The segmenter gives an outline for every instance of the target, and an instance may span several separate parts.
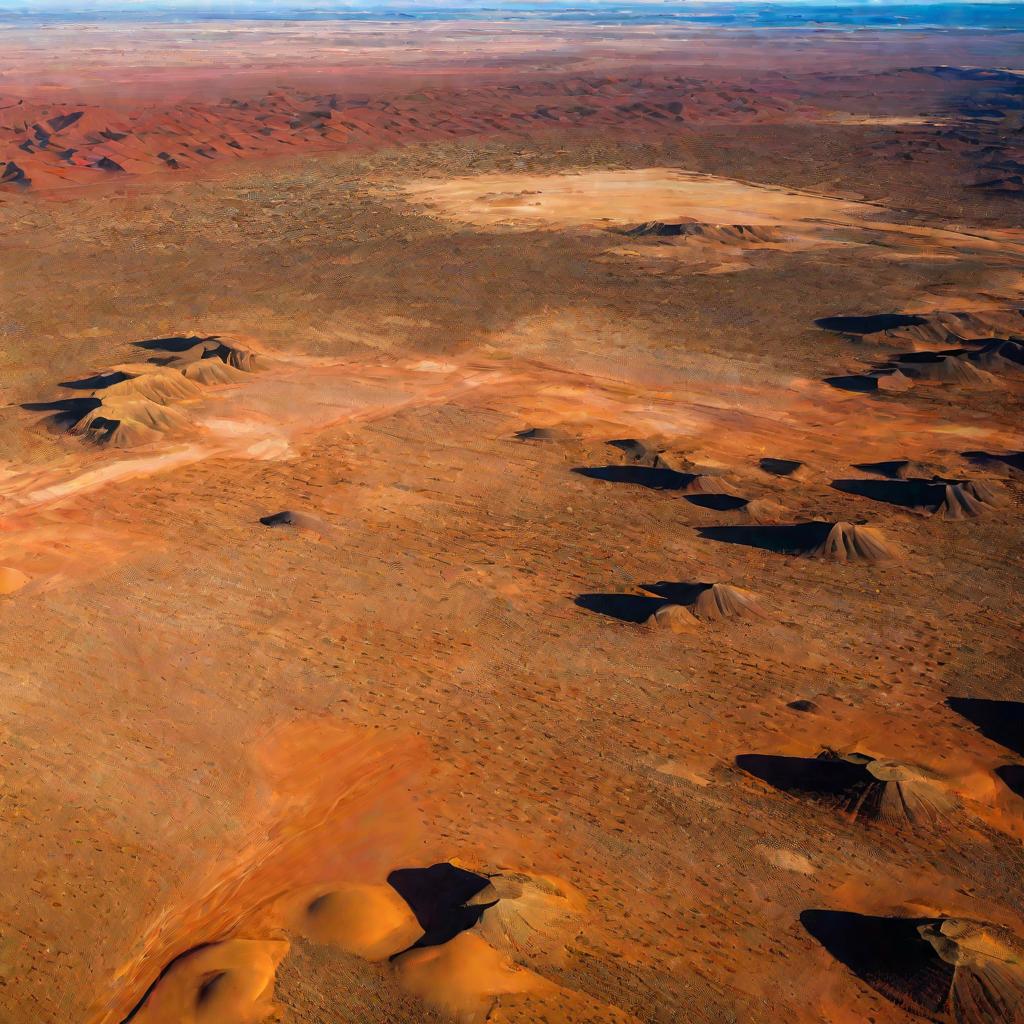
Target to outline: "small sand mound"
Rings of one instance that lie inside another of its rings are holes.
[[[177,958],[161,976],[131,1019],[136,1024],[258,1024],[274,1012],[273,996],[276,969],[290,947],[287,941],[232,939],[200,947]]]
[[[717,620],[733,618],[759,618],[766,617],[767,613],[759,603],[757,597],[750,591],[724,584],[716,583],[701,592],[697,597],[692,607],[692,612],[697,618],[705,620]]]
[[[881,531],[875,528],[843,522],[834,523],[823,542],[805,553],[807,557],[819,558],[837,562],[859,562],[879,564],[891,563],[899,559],[898,552]]]
[[[302,907],[295,922],[296,931],[316,942],[334,945],[347,952],[373,962],[384,960],[409,948],[422,935],[422,929],[408,905],[392,887],[385,885],[349,885],[318,895]]]
[[[686,633],[694,630],[699,626],[698,621],[693,614],[686,606],[668,602],[657,609],[648,621],[662,629],[666,629],[674,633]]]
[[[786,707],[802,713],[812,713],[818,711],[818,706],[814,701],[804,698],[799,698],[787,703]]]
[[[398,978],[403,987],[434,1009],[453,1018],[461,1024],[477,1024],[487,1019],[497,997],[506,994],[550,991],[554,986],[529,970],[518,967],[505,955],[492,947],[479,935],[472,932],[463,932],[441,945],[410,950],[393,961]]]
[[[804,927],[827,951],[873,988],[899,1007],[938,1024],[1022,1024],[1024,1020],[1024,941],[1007,929],[974,920],[951,917],[914,918],[906,917],[874,917],[830,910],[809,910],[799,916]]]
[[[186,430],[189,425],[188,419],[181,413],[173,408],[143,398],[131,399],[117,399],[104,400],[100,406],[90,411],[72,427],[71,433],[82,435],[95,443],[118,448],[133,447],[159,440],[163,435]]]
[[[288,510],[283,511],[262,517],[258,520],[262,525],[273,529],[294,530],[307,535],[314,534],[321,538],[328,540],[332,539],[336,533],[335,528],[328,523],[308,513]]]
[[[180,371],[183,376],[199,385],[206,386],[235,383],[245,379],[245,372],[229,364],[218,360],[206,359],[186,364]]]
[[[564,440],[566,435],[557,429],[552,427],[532,427],[516,432],[514,436],[517,440],[524,441],[551,442]]]
[[[0,566],[0,595],[8,595],[16,592],[26,585],[31,578],[24,573],[14,568]]]
[[[261,517],[259,521],[262,525],[270,527],[278,527],[299,526],[302,515],[288,510],[285,510],[280,512]]]
[[[896,393],[906,391],[913,387],[914,382],[910,377],[899,369],[873,371],[869,376],[874,379],[877,391]]]
[[[738,490],[724,477],[711,474],[697,474],[681,488],[683,493],[688,494],[728,495],[734,497],[738,497]]]
[[[749,522],[757,524],[770,524],[779,523],[789,518],[789,511],[780,504],[770,499],[754,499],[746,502],[740,510]]]
[[[652,442],[639,440],[634,438],[625,438],[608,441],[609,445],[621,451],[629,462],[641,465],[653,466],[660,454],[661,449]]]
[[[468,901],[467,906],[480,906],[484,908],[476,930],[495,948],[513,958],[531,965],[537,963],[562,962],[567,944],[578,931],[582,901],[566,884],[552,878],[509,872],[490,876],[488,885]]]

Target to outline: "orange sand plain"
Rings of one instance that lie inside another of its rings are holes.
[[[775,51],[737,35],[678,37],[452,26],[417,37],[368,26],[321,34],[300,73],[305,28],[234,26],[188,38],[171,28],[87,32],[80,41],[7,32],[12,58],[0,84],[32,117],[0,109],[3,154],[35,178],[0,190],[0,230],[13,259],[1,265],[0,598],[6,651],[0,716],[4,889],[0,897],[0,1016],[6,1023],[171,1024],[526,1022],[1018,1022],[1024,1020],[1024,691],[1020,670],[1024,235],[1012,184],[1022,83],[934,66],[1004,67],[1014,40],[924,33],[900,40],[785,35]],[[357,122],[316,97],[359,99],[373,81],[380,103]],[[40,71],[39,48],[63,40],[60,68]],[[193,153],[175,170],[157,155],[170,142]],[[820,73],[822,54],[836,54],[844,76]]]

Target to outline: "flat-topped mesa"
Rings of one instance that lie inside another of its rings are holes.
[[[703,585],[683,586],[684,592],[680,598],[669,592],[669,600],[655,610],[648,620],[651,625],[677,633],[691,632],[703,623],[766,618],[768,614],[757,595],[750,591],[729,585],[716,583],[709,586]]]
[[[736,766],[779,790],[822,805],[862,824],[879,823],[896,828],[935,828],[943,823],[955,806],[956,800],[944,779],[928,769],[897,760],[877,758],[857,752],[841,753],[826,749],[814,757],[749,754],[736,757]]]
[[[885,564],[895,562],[900,558],[900,554],[881,531],[876,528],[844,522],[837,522],[831,528],[822,542],[804,553],[806,557],[817,558],[835,562]]]
[[[981,516],[1005,506],[1007,502],[1005,495],[996,487],[979,480],[968,480],[932,475],[930,479],[922,477],[901,478],[892,476],[885,480],[869,479],[835,480],[832,485],[838,490],[923,513],[951,519],[958,519]],[[864,468],[872,469],[872,464],[863,464]]]
[[[657,609],[649,619],[649,623],[661,629],[669,630],[674,633],[683,633],[690,632],[698,628],[699,622],[690,609],[683,605],[672,603],[666,603]]]
[[[980,481],[966,481],[955,483],[947,483],[944,487],[942,497],[933,511],[941,517],[954,520],[979,517],[1005,505],[1007,500],[997,491]]]

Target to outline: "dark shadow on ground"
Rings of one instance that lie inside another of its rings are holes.
[[[864,790],[873,780],[865,766],[835,757],[821,757],[807,758],[777,755],[741,754],[734,759],[739,768],[778,789],[789,793],[808,794],[839,799],[854,797]]]
[[[858,393],[871,393],[879,391],[877,378],[864,374],[853,374],[836,376],[825,378],[825,382],[834,388],[841,390]]]
[[[102,389],[132,379],[134,375],[120,371],[114,371],[107,373],[101,373],[75,381],[62,382],[59,386],[65,388],[75,390],[91,390]]]
[[[587,610],[627,622],[636,623],[646,622],[666,601],[655,597],[631,594],[599,593],[586,593],[576,597],[575,604]]]
[[[778,476],[788,477],[798,470],[803,465],[798,461],[776,458],[766,457],[760,459],[759,463],[760,469]]]
[[[70,429],[90,412],[100,407],[102,403],[100,399],[93,397],[63,399],[46,402],[31,402],[22,404],[20,408],[35,412],[47,412],[52,414],[43,418],[43,422],[50,430],[65,431]]]
[[[985,737],[998,743],[1019,755],[1024,756],[1024,702],[975,698],[949,698],[946,702],[949,708],[975,725]]]
[[[941,924],[942,918],[905,918],[873,917],[848,912],[815,909],[801,912],[800,923],[830,954],[866,983],[894,1003],[935,1020],[941,1019],[933,1015],[945,1010],[956,968],[940,958],[933,947],[919,932],[920,927]]]
[[[834,524],[825,522],[809,522],[774,526],[745,525],[702,527],[697,531],[701,537],[721,542],[759,548],[777,553],[796,554],[811,550],[824,542]]]
[[[616,483],[634,484],[657,490],[678,490],[684,488],[693,481],[696,475],[663,468],[655,468],[639,465],[618,465],[599,467],[574,467],[573,472],[590,478]]]
[[[995,773],[1008,788],[1018,796],[1024,798],[1024,765],[1009,764],[995,768]]]
[[[815,325],[822,329],[837,333],[863,335],[889,330],[900,327],[924,325],[927,321],[920,316],[895,313],[885,313],[865,316],[834,316],[815,319]]]
[[[715,511],[730,511],[738,509],[748,504],[748,499],[728,494],[697,494],[685,496],[687,501],[696,506]]]
[[[461,932],[472,928],[479,920],[487,905],[466,907],[465,903],[484,889],[490,883],[486,877],[443,862],[424,868],[397,869],[389,874],[387,881],[407,903],[425,933],[411,948],[440,945],[449,941]]]
[[[945,484],[919,479],[901,480],[842,479],[833,481],[830,485],[836,490],[904,508],[923,508],[936,506],[942,502],[945,496]]]

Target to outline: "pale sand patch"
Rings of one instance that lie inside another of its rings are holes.
[[[449,217],[480,225],[514,224],[531,228],[539,223],[562,227],[601,224],[688,220],[713,224],[777,225],[801,220],[864,217],[875,210],[867,204],[674,169],[657,167],[634,170],[601,171],[558,175],[486,175],[442,181],[424,180],[409,182],[405,190],[415,199],[437,207]]]
[[[810,876],[814,874],[816,869],[807,857],[794,851],[778,848],[774,848],[760,843],[756,849],[770,864],[781,869]]]
[[[953,227],[933,228],[882,220],[893,212],[883,205],[665,167],[549,175],[491,174],[445,180],[421,179],[405,184],[405,193],[415,202],[428,205],[453,220],[486,228],[501,227],[522,230],[636,225],[653,221],[698,223],[719,226],[774,226],[804,234],[843,228],[879,234],[934,255],[935,246],[965,250],[1024,254],[1024,236],[1020,231]]]

